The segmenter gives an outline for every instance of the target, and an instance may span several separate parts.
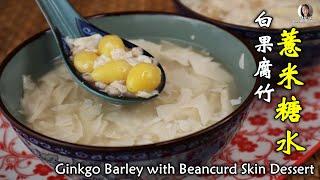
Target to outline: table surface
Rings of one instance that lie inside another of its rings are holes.
[[[0,48],[0,62],[2,62],[5,56],[15,47],[28,38],[37,33],[48,28],[48,26],[40,11],[33,0],[0,0],[0,41],[1,39]],[[103,13],[110,12],[133,11],[151,11],[174,12],[176,11],[174,4],[172,0],[97,0],[69,0],[79,12],[84,16],[88,16]],[[300,177],[294,176],[287,178],[292,180],[299,179],[320,179],[320,152],[318,152],[310,158],[306,164],[317,164],[316,176],[310,177]]]

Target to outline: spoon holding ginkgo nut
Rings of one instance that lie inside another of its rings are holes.
[[[39,6],[46,18],[52,30],[61,52],[65,63],[69,71],[73,76],[77,83],[88,91],[96,95],[113,104],[129,104],[142,102],[158,96],[164,88],[166,80],[164,71],[160,63],[156,61],[154,57],[146,51],[134,44],[114,34],[111,34],[96,27],[80,16],[72,7],[67,0],[36,0]]]

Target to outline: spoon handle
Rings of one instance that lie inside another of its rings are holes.
[[[56,33],[57,29],[61,34],[63,36],[67,36],[71,38],[81,37],[81,33],[79,30],[77,22],[80,20],[85,21],[73,8],[68,1],[69,0],[36,0],[37,3],[45,17],[51,28]]]

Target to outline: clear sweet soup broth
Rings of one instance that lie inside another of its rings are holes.
[[[126,106],[118,106],[109,104],[85,91],[74,82],[68,73],[64,65],[58,63],[55,68],[36,81],[31,80],[28,76],[24,76],[24,95],[21,101],[22,111],[27,119],[28,126],[38,132],[56,139],[79,144],[101,146],[128,146],[155,143],[180,137],[198,131],[218,122],[232,112],[235,107],[230,100],[235,97],[230,92],[234,85],[233,76],[221,65],[212,61],[212,57],[198,53],[189,48],[183,48],[168,42],[157,44],[142,40],[135,40],[134,43],[144,48],[156,57],[164,68],[167,76],[166,87],[159,97],[145,103]]]
[[[253,21],[262,10],[266,10],[269,15],[273,17],[272,28],[287,28],[292,26],[296,27],[300,27],[315,26],[320,24],[320,4],[318,0],[253,0],[187,0],[182,0],[180,1],[188,7],[201,14],[207,16],[211,18],[233,24],[254,27],[259,27]],[[313,10],[312,20],[304,20],[301,23],[301,18],[299,17],[298,10],[299,6],[303,4],[307,4],[311,6]]]

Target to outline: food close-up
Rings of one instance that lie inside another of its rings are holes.
[[[29,1],[5,0],[0,3],[1,10],[0,16],[1,29],[0,62],[0,179],[45,179],[49,180],[108,179],[258,179],[318,179],[320,168],[320,65],[319,42],[320,2],[313,0],[306,1],[240,0],[221,1],[217,0],[132,0],[91,0],[33,0]]]
[[[140,97],[148,98],[159,93],[157,89],[161,82],[161,71],[157,66],[157,62],[154,58],[143,55],[143,49],[136,47],[128,50],[118,35],[108,35],[102,36],[98,34],[91,36],[73,39],[66,39],[67,42],[72,52],[72,58],[73,64],[77,71],[81,74],[82,78],[91,83],[101,91],[113,96]]]

